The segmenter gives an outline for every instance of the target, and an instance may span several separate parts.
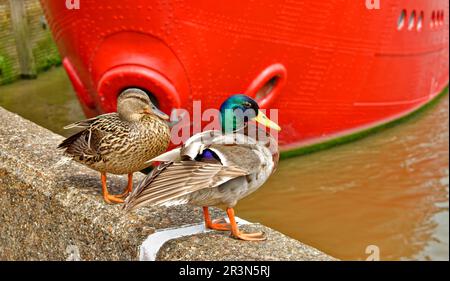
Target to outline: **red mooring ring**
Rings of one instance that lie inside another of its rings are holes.
[[[270,108],[274,101],[281,91],[284,86],[286,82],[287,76],[287,71],[283,64],[278,63],[269,66],[262,71],[252,82],[247,89],[246,94],[247,95],[256,99],[261,108]],[[262,98],[258,99],[257,95],[258,91],[264,87],[271,79],[276,78],[275,84],[269,92]]]
[[[101,101],[102,109],[106,112],[116,111],[116,100],[119,93],[127,88],[135,87],[143,89],[153,94],[160,104],[160,109],[169,115],[173,108],[181,108],[181,103],[179,95],[174,85],[163,75],[156,71],[140,65],[120,65],[109,70],[99,79],[97,90]]]

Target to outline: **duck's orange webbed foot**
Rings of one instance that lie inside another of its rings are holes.
[[[239,239],[247,241],[265,241],[266,239],[266,238],[263,232],[249,233],[245,233],[238,230],[237,233],[232,232],[232,236]]]
[[[231,230],[231,225],[228,223],[226,223],[225,219],[221,218],[222,219],[217,219],[212,221],[208,226],[208,224],[206,225],[207,227],[208,228],[221,231],[227,231]]]
[[[222,231],[227,231],[231,230],[231,228],[230,224],[226,223],[225,219],[221,218],[222,219],[211,220],[208,209],[208,207],[203,207],[203,211],[204,215],[205,223],[206,228]]]
[[[108,194],[104,194],[103,197],[106,203],[107,202],[109,204],[113,204],[124,203],[124,200],[120,198],[118,197],[120,196]]]
[[[231,235],[236,238],[247,241],[262,241],[266,240],[266,238],[263,232],[249,233],[245,233],[240,231],[235,220],[235,217],[233,208],[227,208],[227,213],[230,221],[231,229]]]
[[[112,195],[108,193],[106,182],[106,173],[103,173],[102,171],[101,176],[102,186],[102,190],[104,201],[110,204],[124,203],[124,200],[122,199],[117,195]]]
[[[129,192],[130,191],[126,191],[121,194],[115,195],[117,198],[124,198],[128,196]]]

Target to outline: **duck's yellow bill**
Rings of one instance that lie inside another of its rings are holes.
[[[259,112],[258,114],[253,120],[265,126],[266,127],[272,128],[279,131],[281,130],[280,126],[274,122],[269,119],[262,111],[257,111]]]

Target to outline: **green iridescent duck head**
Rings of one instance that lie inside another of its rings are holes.
[[[261,111],[256,101],[249,97],[245,95],[241,94],[237,94],[230,97],[223,102],[220,108],[220,112],[222,131],[226,133],[231,132],[238,130],[242,128],[251,120],[255,121],[262,124],[266,127],[272,128],[278,131],[282,129],[274,122],[267,118],[265,114]]]

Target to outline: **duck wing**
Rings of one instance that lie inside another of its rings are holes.
[[[247,170],[237,167],[229,167],[219,164],[196,161],[179,161],[181,162],[165,163],[160,165],[149,174],[127,198],[125,204],[125,210],[131,210],[147,204],[154,205],[162,205],[169,202],[175,201],[183,196],[202,189],[216,187],[234,178],[248,174]]]
[[[65,153],[70,156],[76,157],[86,161],[91,158],[94,158],[91,160],[97,161],[101,158],[101,154],[105,151],[105,148],[102,141],[114,131],[112,124],[121,121],[117,113],[108,113],[110,114],[105,114],[89,119],[76,122],[65,127],[65,129],[76,128],[82,128],[82,130],[67,138],[63,142],[58,145],[58,148],[65,149]],[[118,133],[124,133],[123,131]]]
[[[199,149],[197,155],[191,153],[200,147],[198,141],[182,147],[184,148],[176,150],[181,153],[188,151],[190,153],[184,154],[172,161],[162,163],[143,179],[133,192],[127,197],[124,208],[127,210],[132,210],[144,205],[168,205],[174,203],[187,203],[187,195],[200,190],[216,187],[225,183],[235,178],[248,175],[256,172],[260,169],[262,162],[258,153],[253,150],[251,146],[245,146],[234,144],[218,144],[214,143],[206,144],[203,143],[203,147]]]

